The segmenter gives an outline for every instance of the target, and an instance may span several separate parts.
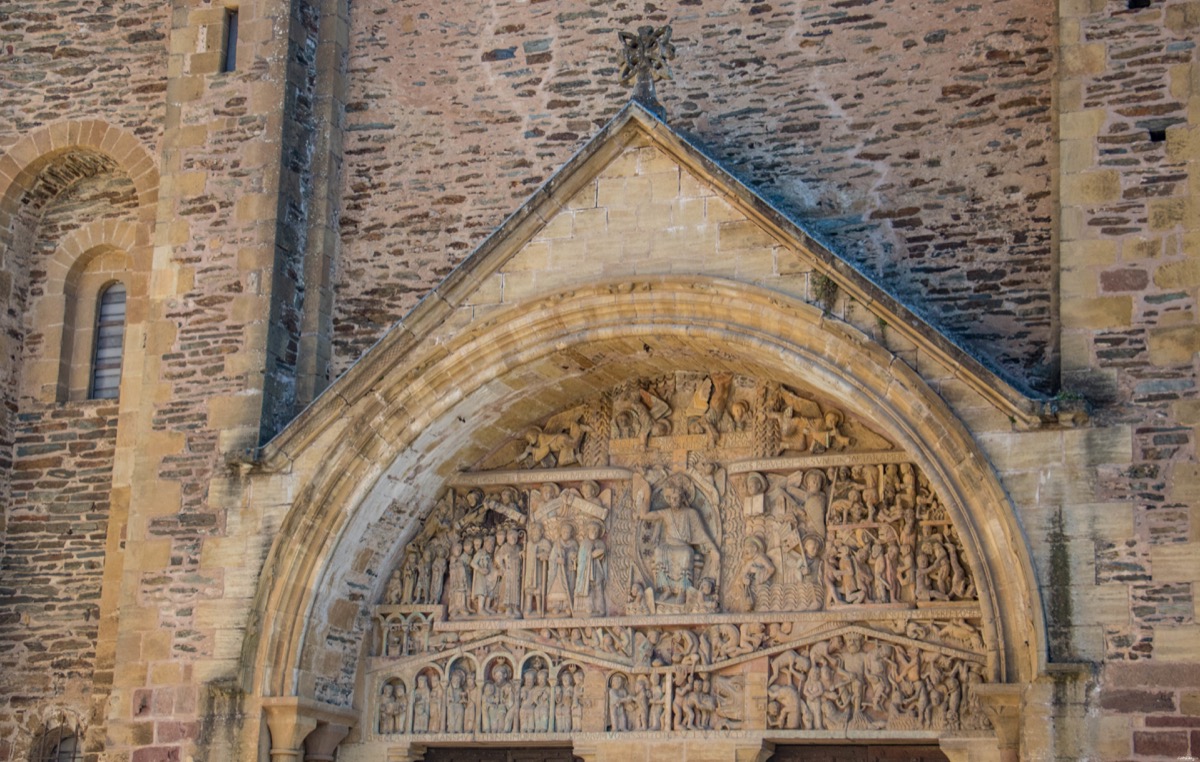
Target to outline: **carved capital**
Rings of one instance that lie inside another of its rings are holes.
[[[302,760],[332,760],[334,752],[356,721],[357,715],[354,711],[299,697],[267,697],[262,700],[271,737],[271,762],[298,762]]]
[[[1023,701],[1024,686],[1015,684],[991,684],[978,686],[976,692],[987,713],[996,733],[996,742],[1001,754],[1001,760],[1017,760],[1020,743],[1021,721],[1021,712]]]
[[[337,747],[348,734],[351,728],[347,725],[338,723],[319,722],[315,730],[311,732],[305,740],[305,762],[332,762],[335,758]]]
[[[305,714],[297,704],[275,704],[264,706],[271,738],[270,755],[272,762],[299,762],[302,758],[302,747],[306,737],[317,727],[317,720]]]

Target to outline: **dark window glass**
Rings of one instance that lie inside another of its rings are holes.
[[[126,311],[126,288],[120,283],[109,286],[101,295],[98,310],[89,398],[96,399],[117,399],[119,390]]]
[[[59,727],[45,732],[39,742],[39,746],[33,759],[37,762],[82,762],[83,756],[79,736],[70,732],[65,728]]]
[[[221,72],[231,72],[236,70],[237,62],[236,52],[238,33],[238,9],[227,9],[225,17],[222,66]]]

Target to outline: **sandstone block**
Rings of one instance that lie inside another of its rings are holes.
[[[1190,543],[1154,546],[1150,552],[1155,583],[1176,582],[1193,582],[1200,583],[1200,548]]]
[[[1166,27],[1176,33],[1185,33],[1200,29],[1200,0],[1192,0],[1188,2],[1177,3],[1166,6],[1165,17],[1164,22]]]
[[[1062,306],[1062,316],[1064,328],[1082,328],[1099,329],[1120,327],[1130,325],[1132,317],[1132,301],[1131,297],[1106,297],[1065,301]]]
[[[1062,114],[1060,121],[1060,133],[1063,140],[1093,140],[1099,133],[1109,117],[1103,109],[1089,109],[1089,110]]]
[[[1162,329],[1152,329],[1149,336],[1150,358],[1156,365],[1165,366],[1186,364],[1191,362],[1196,352],[1200,351],[1200,326],[1186,325]]]
[[[1106,52],[1105,45],[1101,43],[1090,43],[1077,45],[1065,45],[1061,50],[1062,74],[1067,77],[1075,77],[1083,75],[1098,74],[1106,70]]]
[[[1200,284],[1200,260],[1190,258],[1183,261],[1174,262],[1162,265],[1155,271],[1154,278],[1155,285],[1163,289],[1188,289]]]
[[[1160,199],[1151,202],[1149,206],[1149,221],[1150,229],[1159,231],[1172,229],[1185,219],[1186,207],[1184,199]]]
[[[1064,204],[1093,205],[1105,203],[1119,198],[1121,190],[1120,174],[1113,170],[1098,170],[1067,175],[1063,177],[1061,197]]]

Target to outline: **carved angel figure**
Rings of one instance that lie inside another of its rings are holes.
[[[544,427],[531,426],[526,429],[524,436],[527,446],[516,462],[529,468],[544,467],[548,468],[569,466],[580,462],[580,447],[586,434],[591,433],[591,428],[582,422],[583,410],[578,407],[555,416],[550,419]]]
[[[844,417],[840,411],[832,409],[823,411],[818,402],[794,393],[781,386],[778,390],[778,401],[774,412],[768,414],[778,422],[780,437],[776,455],[788,450],[808,451],[817,454],[830,450],[841,451],[854,444],[853,439],[842,432]]]

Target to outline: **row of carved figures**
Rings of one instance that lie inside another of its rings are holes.
[[[673,376],[644,380],[612,395],[609,434],[613,440],[637,441],[645,449],[651,437],[704,436],[712,448],[722,443],[725,434],[748,434],[759,428],[764,438],[758,455],[771,456],[788,452],[819,453],[844,451],[863,444],[852,434],[844,412],[777,384],[758,385],[730,374],[715,374],[683,381]],[[584,420],[594,420],[585,404],[562,412],[548,419],[543,426],[528,426],[520,438],[524,448],[511,462],[495,462],[496,467],[559,468],[583,462],[584,444],[598,432]],[[868,448],[887,444],[885,440],[858,425],[853,429],[865,437]],[[595,412],[610,406],[597,404],[590,409]]]
[[[725,609],[736,611],[809,611],[848,605],[901,604],[972,600],[977,593],[956,532],[932,495],[927,481],[908,463],[801,470],[779,478],[749,474],[746,489],[770,500],[747,504],[742,555],[732,566],[732,587],[724,597]],[[586,481],[579,490],[548,484],[530,494],[543,505],[558,503],[560,508],[530,517],[520,491],[507,486],[494,496],[476,495],[469,508],[477,521],[441,522],[440,529],[410,546],[400,567],[392,573],[385,594],[386,604],[445,605],[449,619],[600,617],[608,615],[609,554],[604,517],[613,492]],[[715,515],[703,516],[692,501],[695,490],[688,476],[676,474],[652,485],[639,473],[631,480],[635,517],[643,529],[636,552],[643,565],[630,571],[626,615],[712,613],[719,610],[722,569]]]
[[[428,668],[417,673],[411,690],[398,678],[387,681],[381,688],[377,729],[380,734],[411,733],[416,734],[465,733],[469,734],[570,732],[583,726],[585,672],[578,665],[568,665],[557,669],[553,675],[545,660],[534,659],[523,664],[520,678],[515,677],[514,663],[503,657],[490,663],[481,686],[473,668],[452,665],[445,680],[436,668]]]
[[[624,732],[686,730],[729,730],[741,728],[743,721],[744,700],[743,696],[744,678],[740,676],[731,677],[680,669],[671,674],[629,675],[617,671],[608,678],[606,728],[611,732]]]
[[[597,521],[587,521],[579,537],[574,522],[562,519],[554,523],[552,536],[540,522],[531,523],[527,531],[511,522],[492,529],[475,528],[473,534],[452,537],[446,542],[435,542],[423,550],[410,550],[401,568],[393,572],[384,599],[389,604],[438,604],[445,600],[450,618],[498,617],[511,618],[555,616],[603,616],[606,612],[605,598],[608,575],[607,547],[603,538],[604,525]]]
[[[851,633],[802,648],[786,651],[771,658],[769,665],[768,727],[793,730],[876,729],[955,729],[980,726],[984,718],[978,707],[975,688],[985,680],[982,663],[931,651],[914,646],[902,646],[866,638],[858,633]]]

